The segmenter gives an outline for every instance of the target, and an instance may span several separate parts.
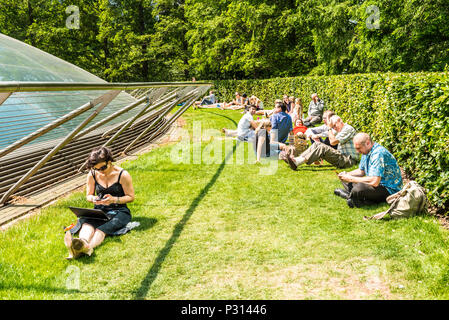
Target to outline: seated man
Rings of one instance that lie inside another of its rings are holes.
[[[308,116],[304,121],[304,125],[308,127],[310,127],[321,122],[322,121],[324,106],[324,102],[320,99],[316,93],[315,93],[311,95],[312,100],[309,105],[308,110]]]
[[[248,141],[254,138],[254,131],[253,129],[257,127],[257,125],[253,117],[257,109],[256,106],[251,105],[248,111],[240,120],[237,127],[237,130],[232,130],[224,128],[223,127],[222,131],[226,136],[235,137],[242,141]]]
[[[378,144],[373,142],[368,134],[364,133],[358,133],[353,139],[355,148],[362,156],[359,166],[359,168],[348,173],[343,172],[338,175],[345,189],[337,189],[333,192],[346,200],[349,207],[368,205],[376,203],[385,202],[388,196],[401,190],[402,182],[401,172],[397,162],[393,155],[385,148]]]
[[[331,146],[339,144],[337,150],[333,149],[332,147],[320,142],[317,142],[313,144],[299,156],[295,158],[291,155],[287,156],[285,160],[294,171],[299,166],[305,163],[310,165],[316,161],[323,159],[338,168],[346,168],[355,165],[359,160],[359,155],[356,150],[353,143],[353,138],[357,131],[351,126],[344,123],[339,116],[335,115],[330,118],[330,127],[338,133],[334,134],[333,130],[328,131],[329,138]]]
[[[323,114],[323,118],[324,124],[318,127],[308,128],[305,134],[310,139],[312,143],[317,142],[322,142],[327,145],[331,146],[328,135],[328,132],[330,128],[328,127],[329,119],[335,114],[334,112],[330,110],[326,110]],[[334,145],[332,148],[337,149],[338,145]]]
[[[272,115],[270,119],[272,126],[272,134],[274,134],[274,141],[278,142],[285,143],[288,138],[289,133],[292,131],[292,121],[290,115],[286,114],[287,106],[283,103],[276,103],[274,110],[274,114]]]

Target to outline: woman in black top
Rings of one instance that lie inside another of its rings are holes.
[[[131,220],[131,214],[126,204],[134,200],[134,191],[131,177],[128,172],[112,163],[114,161],[110,149],[103,147],[93,149],[89,157],[87,165],[90,170],[87,176],[86,199],[90,202],[94,203],[94,208],[103,210],[109,216],[110,220],[106,221],[84,218],[79,219],[77,224],[78,228],[72,229],[70,234],[66,234],[65,242],[69,250],[69,258],[77,258],[82,252],[90,256],[94,248],[102,243],[106,235],[112,235],[119,230],[125,227]],[[79,237],[72,239],[71,235],[79,230],[80,226]]]

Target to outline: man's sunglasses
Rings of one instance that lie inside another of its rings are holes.
[[[104,171],[106,168],[107,170],[108,164],[105,164],[105,165],[99,168],[94,168],[96,167],[92,168],[97,171]]]

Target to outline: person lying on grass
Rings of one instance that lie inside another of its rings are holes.
[[[74,228],[66,232],[64,241],[69,251],[69,255],[68,259],[76,258],[83,254],[91,255],[95,247],[102,243],[106,235],[115,235],[120,234],[118,231],[124,228],[131,220],[131,214],[129,209],[126,204],[134,201],[134,190],[131,177],[129,173],[120,167],[113,164],[114,160],[110,149],[105,147],[94,148],[88,158],[87,166],[90,171],[87,176],[86,191],[86,200],[94,204],[94,208],[103,210],[110,219],[107,221],[85,218],[80,218]],[[72,238],[72,235],[79,231],[79,238]]]
[[[197,101],[195,102],[193,107],[200,107],[202,106],[213,105],[217,103],[217,101],[213,91],[212,89],[209,93],[209,95],[204,97],[201,101]]]
[[[370,136],[366,133],[361,132],[355,135],[353,139],[354,145],[356,149],[362,156],[358,169],[348,172],[341,172],[338,176],[343,185],[344,189],[335,189],[334,194],[341,197],[346,200],[349,207],[359,207],[378,203],[385,202],[387,197],[401,190],[402,182],[402,178],[400,169],[396,159],[387,149],[377,143],[373,142]]]
[[[235,96],[236,98],[232,101],[229,103],[223,103],[223,105],[221,107],[222,110],[236,110],[245,109],[249,103],[249,98],[248,100],[247,96],[245,92],[241,97],[238,91],[237,93],[236,91]]]

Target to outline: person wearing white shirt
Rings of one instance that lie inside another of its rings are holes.
[[[257,127],[253,117],[256,112],[257,106],[251,105],[247,113],[246,112],[239,122],[236,130],[234,130],[223,128],[222,131],[226,136],[235,137],[242,141],[248,141],[254,138],[254,132],[253,128]]]

